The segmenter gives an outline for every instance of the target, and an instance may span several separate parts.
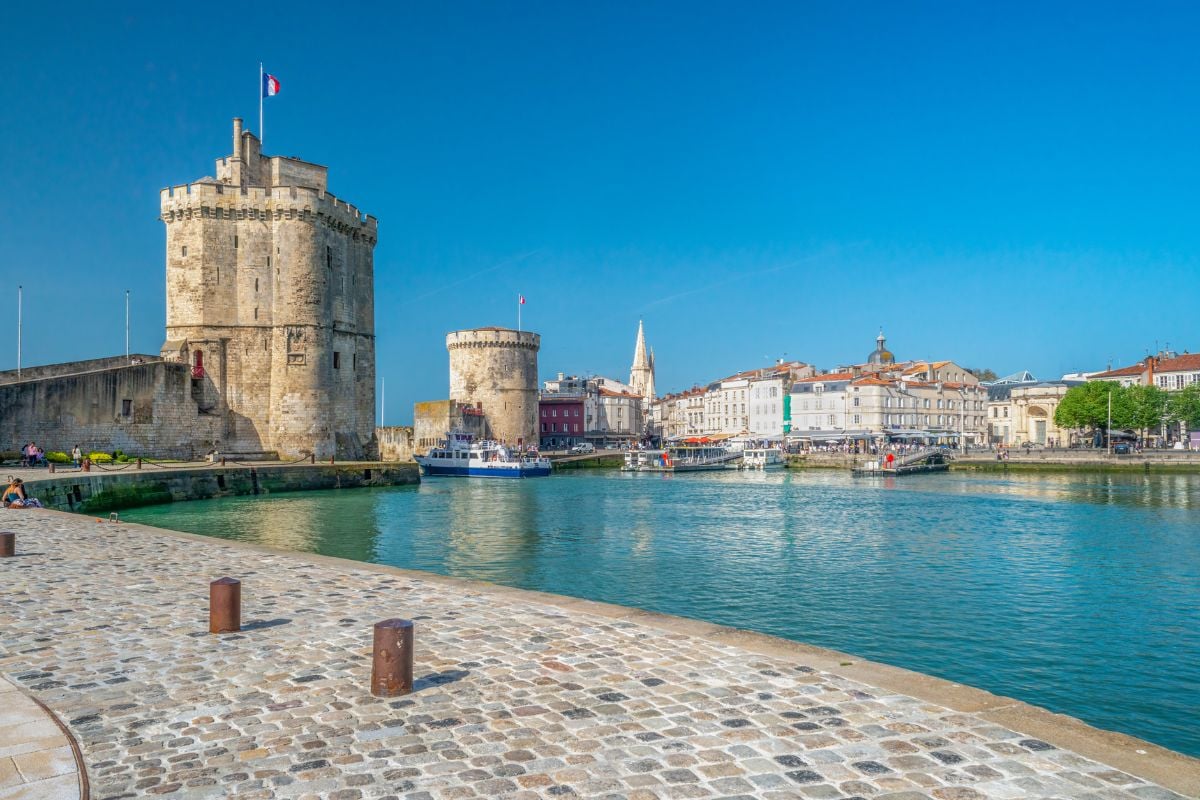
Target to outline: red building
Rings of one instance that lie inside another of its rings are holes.
[[[567,396],[563,397],[545,396],[539,400],[539,426],[540,444],[543,449],[564,449],[583,442],[586,429],[584,410],[584,398],[580,396]]]

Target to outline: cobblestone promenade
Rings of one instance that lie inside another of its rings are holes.
[[[1181,795],[982,718],[874,687],[787,658],[759,655],[737,645],[544,602],[538,595],[259,550],[47,511],[3,512],[2,529],[18,532],[18,558],[0,560],[0,673],[50,707],[68,725],[82,747],[93,798],[173,797],[616,798],[890,798],[896,800],[999,798],[1094,798],[1157,800]],[[397,615],[416,620],[417,690],[407,697],[384,701],[368,694],[371,625]],[[207,633],[207,582],[224,574],[243,580],[243,634],[216,637]]]

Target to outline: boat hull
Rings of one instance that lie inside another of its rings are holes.
[[[458,477],[519,479],[550,476],[551,471],[550,467],[533,467],[523,468],[514,466],[484,467],[431,465],[421,464],[422,475],[430,477]]]

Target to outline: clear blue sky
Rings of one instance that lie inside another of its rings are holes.
[[[376,271],[379,374],[388,378],[388,422],[409,420],[413,401],[447,394],[446,331],[466,327],[515,324],[517,293],[526,294],[525,326],[543,334],[540,370],[627,376],[639,317],[658,356],[659,390],[679,389],[784,355],[826,367],[864,358],[881,323],[898,357],[951,358],[1004,373],[1028,367],[1041,377],[1135,360],[1160,341],[1179,349],[1200,347],[1195,308],[1199,292],[1200,11],[1194,4],[762,3],[500,3],[391,6],[303,4],[161,5],[19,4],[6,12],[5,75],[0,85],[0,261],[9,311],[0,368],[15,367],[15,285],[25,284],[26,364],[109,355],[123,350],[123,290],[134,290],[133,349],[157,353],[164,328],[163,225],[157,219],[159,188],[212,174],[212,160],[230,152],[230,117],[241,115],[256,129],[258,61],[282,80],[282,95],[267,102],[266,150],[330,165],[330,190],[381,219]]]

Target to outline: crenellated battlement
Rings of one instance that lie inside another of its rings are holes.
[[[524,349],[536,351],[540,349],[540,334],[504,328],[482,328],[451,332],[447,334],[446,345],[449,350],[472,348],[501,348]]]
[[[167,223],[198,217],[204,218],[277,220],[315,218],[331,227],[358,231],[374,240],[377,236],[378,221],[375,217],[363,213],[355,206],[339,199],[330,193],[311,188],[294,186],[264,187],[241,187],[215,182],[199,182],[163,188],[160,193],[161,218]]]

